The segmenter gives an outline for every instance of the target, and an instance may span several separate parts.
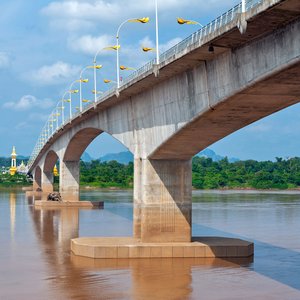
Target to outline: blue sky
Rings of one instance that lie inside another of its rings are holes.
[[[26,155],[30,154],[42,128],[49,115],[71,83],[78,78],[81,69],[92,63],[95,52],[106,46],[115,44],[114,38],[119,24],[126,19],[147,16],[153,20],[148,24],[126,24],[122,29],[120,36],[122,47],[120,54],[120,63],[137,69],[154,57],[154,52],[142,53],[141,46],[155,46],[154,0],[135,1],[131,0],[120,0],[108,1],[104,0],[56,1],[10,0],[12,1],[0,1],[0,156],[8,156],[14,144],[19,154]],[[295,105],[249,126],[227,137],[211,146],[218,154],[245,159],[251,158],[260,160],[273,159],[277,156],[284,157],[300,156],[300,105]],[[239,2],[226,0],[187,1],[177,0],[159,0],[160,52],[162,52],[197,30],[195,26],[179,26],[176,22],[176,17],[197,20],[204,25]],[[101,51],[97,61],[103,65],[103,69],[98,72],[100,90],[109,89],[107,85],[101,83],[103,78],[115,79],[115,51]],[[95,140],[87,150],[93,157],[98,157],[106,153],[123,151],[123,147],[107,135],[103,135]],[[83,88],[84,98],[91,98],[91,82]],[[84,74],[92,81],[92,73],[88,71]]]

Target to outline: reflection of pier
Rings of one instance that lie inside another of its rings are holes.
[[[16,193],[12,192],[11,192],[9,196],[10,202],[10,223],[11,235],[12,241],[14,238],[15,231],[16,213]]]
[[[240,266],[246,266],[252,262],[252,258],[236,260],[225,260],[212,258],[206,259],[197,258],[139,259],[115,259],[97,260],[76,256],[70,253],[70,239],[78,237],[80,220],[79,221],[80,210],[76,208],[58,209],[29,206],[38,242],[48,270],[47,275],[48,283],[53,286],[53,292],[57,299],[154,299],[173,299],[187,299],[193,291],[193,270],[197,269],[204,270],[216,268],[226,268],[237,269],[241,273],[244,269]]]
[[[92,276],[97,274],[102,276],[107,274],[107,284],[115,282],[118,280],[118,284],[113,286],[113,290],[106,291],[105,288],[101,294],[103,299],[116,297],[118,299],[188,299],[193,291],[194,271],[206,272],[210,269],[227,268],[236,269],[243,274],[244,270],[241,266],[248,266],[252,263],[252,258],[245,258],[228,260],[224,260],[216,258],[161,258],[151,259],[147,258],[143,259],[93,259],[71,255],[71,261],[73,266],[77,269],[87,272]]]

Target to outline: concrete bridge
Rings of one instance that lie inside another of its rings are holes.
[[[104,132],[108,133],[128,148],[134,155],[134,237],[144,242],[191,242],[191,204],[192,184],[191,158],[204,148],[241,128],[282,109],[299,102],[300,96],[300,0],[264,0],[252,1],[255,5],[249,7],[245,14],[241,14],[238,9],[230,11],[231,17],[224,15],[162,55],[160,65],[148,64],[125,81],[118,91],[110,91],[101,97],[95,104],[88,106],[79,114],[56,130],[36,152],[31,161],[30,170],[34,177],[34,189],[41,188],[43,192],[51,192],[53,188],[53,168],[56,161],[60,160],[60,192],[65,201],[79,201],[79,164],[81,155],[94,138]]]

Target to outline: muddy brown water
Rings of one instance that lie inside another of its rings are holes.
[[[37,209],[32,204],[32,199],[26,198],[23,192],[0,191],[0,300],[22,299],[202,299],[300,299],[300,194],[296,192],[270,192],[266,193],[230,191],[225,192],[213,191],[207,192],[193,191],[193,236],[222,236],[237,237],[253,241],[255,245],[255,257],[247,259],[142,259],[96,260],[73,256],[70,252],[70,239],[79,236],[127,236],[132,234],[132,191],[88,191],[82,192],[81,198],[86,200],[105,201],[105,209]]]

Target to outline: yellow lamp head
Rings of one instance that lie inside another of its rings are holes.
[[[150,18],[148,17],[142,17],[144,18],[140,18],[133,20],[134,22],[147,23],[149,22]]]
[[[142,47],[142,50],[145,52],[153,51],[156,49],[147,47]]]
[[[118,45],[114,45],[116,46],[109,46],[102,49],[106,50],[117,50],[122,46]]]

